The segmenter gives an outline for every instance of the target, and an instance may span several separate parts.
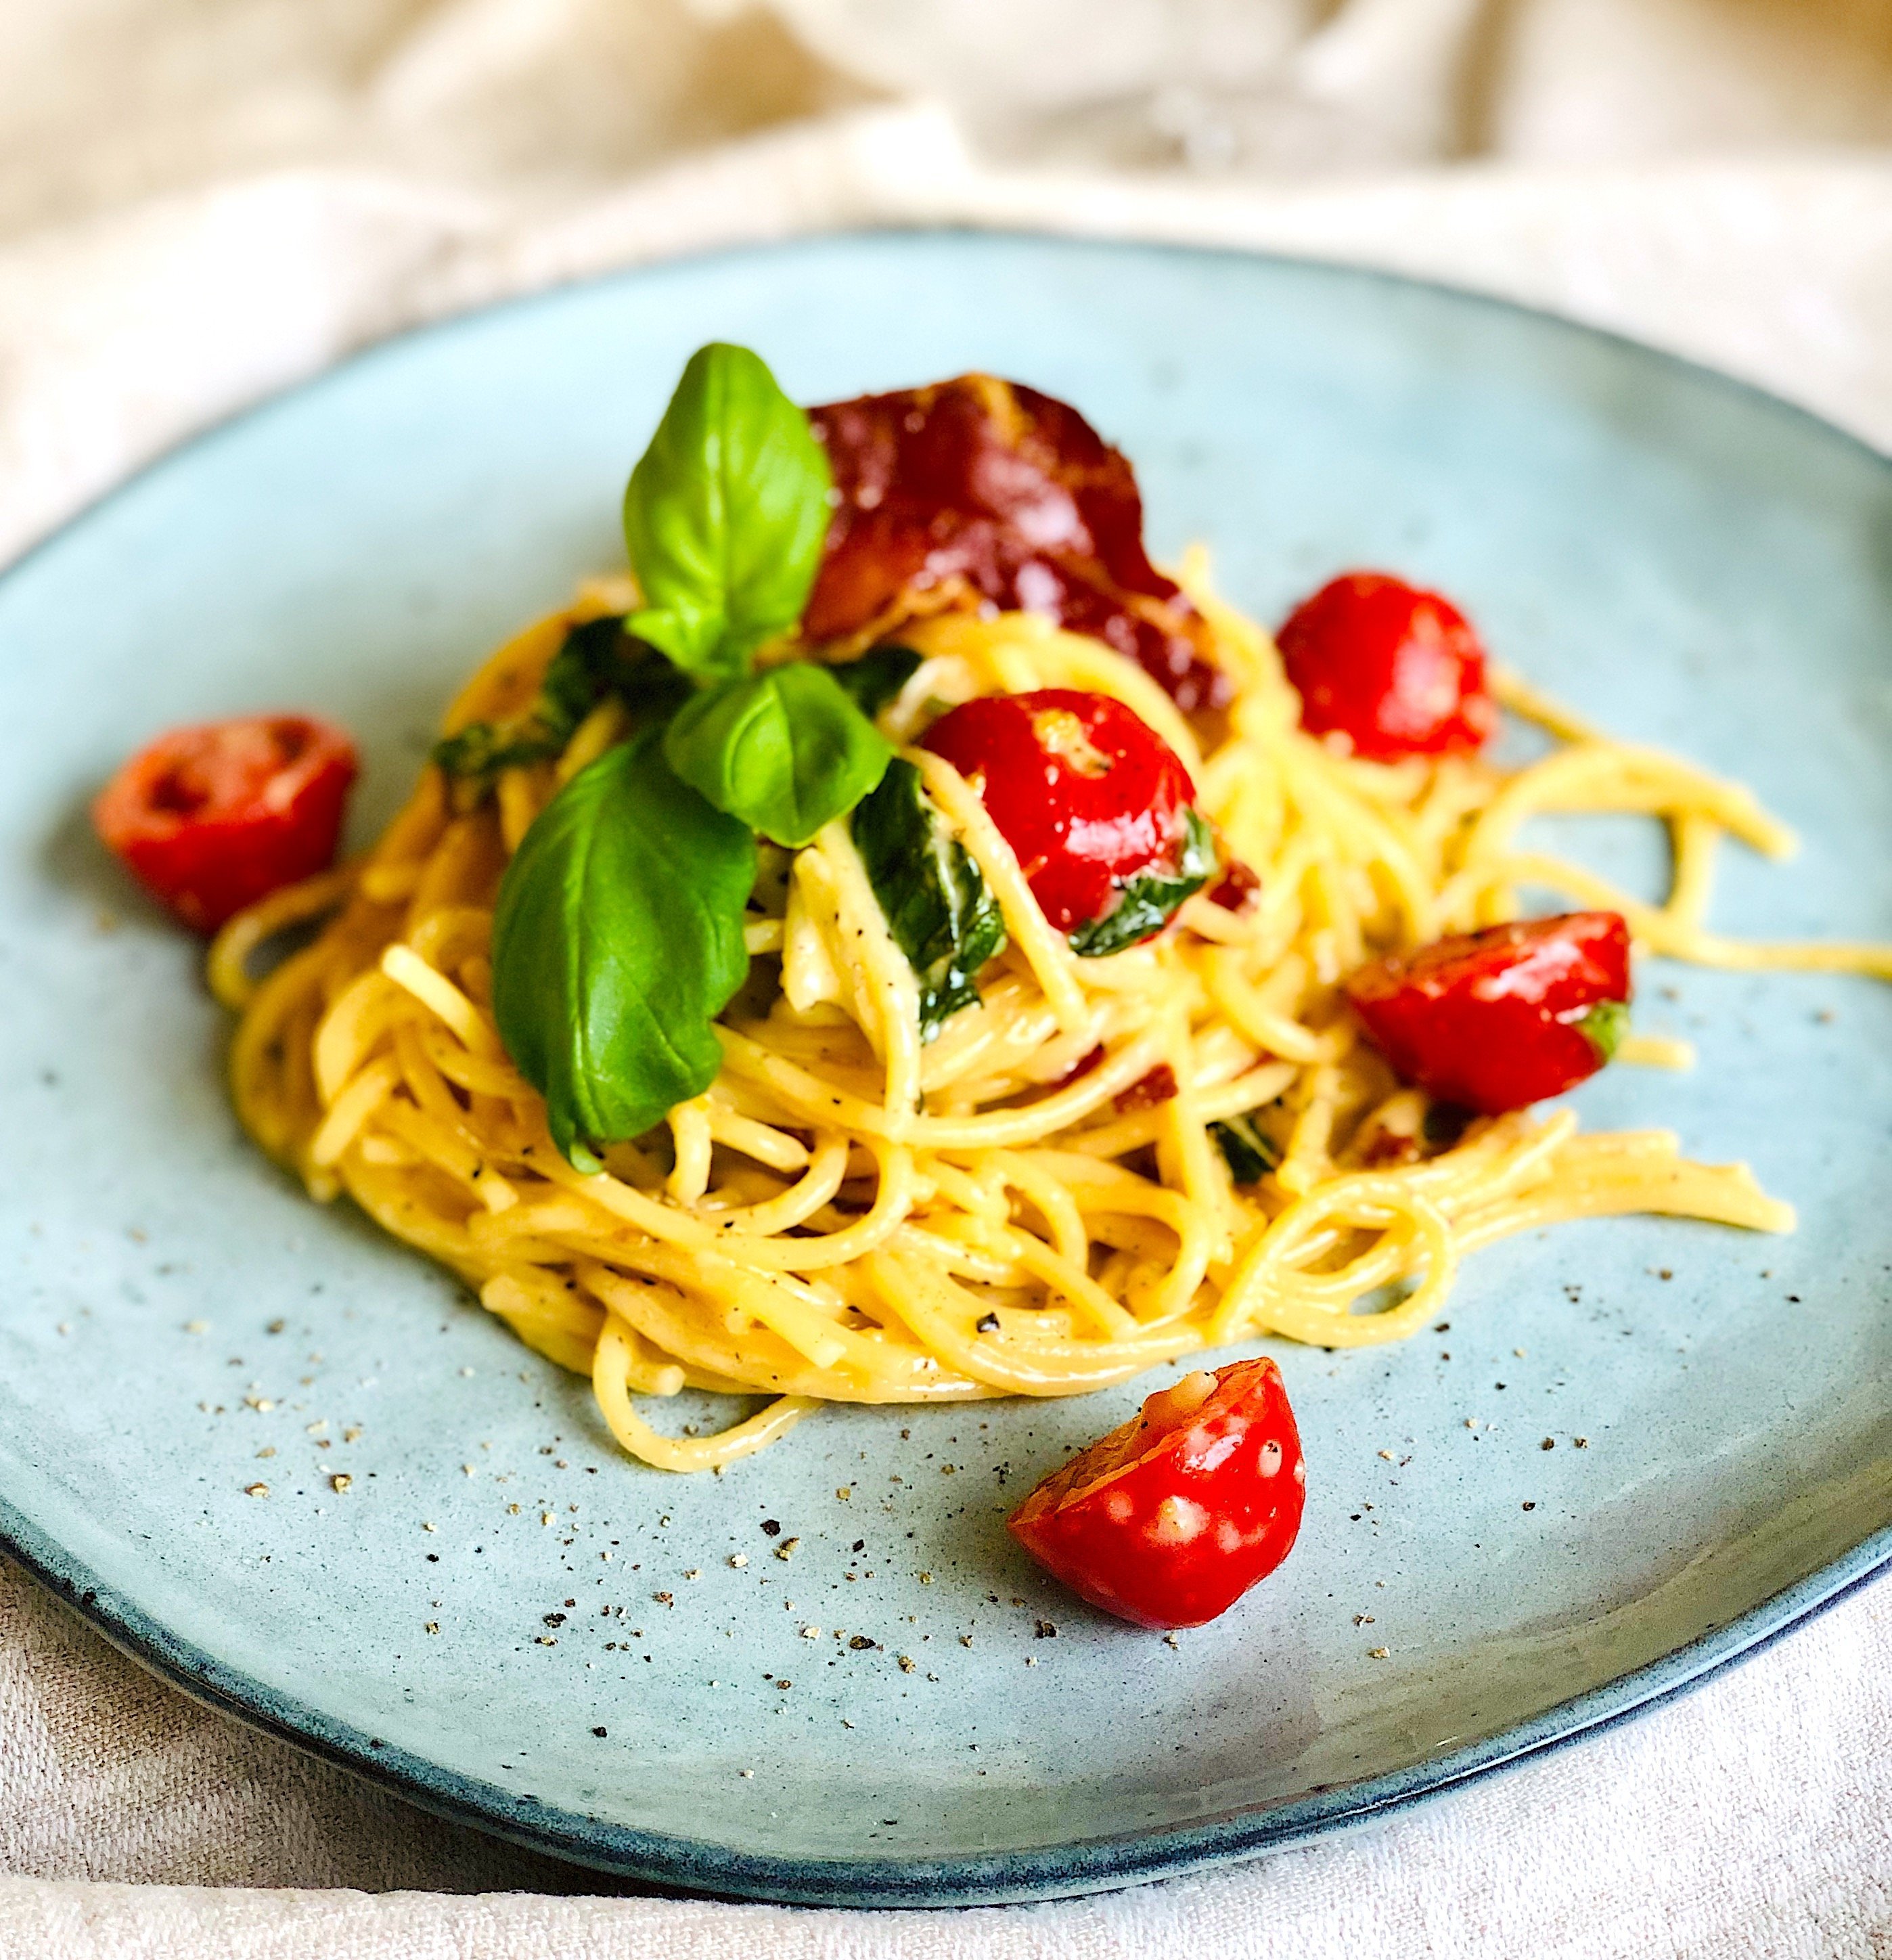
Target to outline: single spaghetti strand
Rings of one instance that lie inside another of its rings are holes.
[[[653,1430],[631,1409],[628,1392],[629,1356],[626,1336],[608,1320],[598,1339],[593,1367],[593,1382],[601,1411],[613,1436],[628,1452],[657,1468],[675,1471],[720,1468],[765,1446],[790,1429],[820,1405],[812,1398],[785,1396],[720,1434],[709,1438],[674,1440]]]

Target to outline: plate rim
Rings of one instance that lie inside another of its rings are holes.
[[[1260,1857],[1409,1811],[1473,1778],[1506,1770],[1625,1723],[1679,1698],[1785,1637],[1892,1567],[1892,1523],[1881,1528],[1824,1567],[1681,1647],[1467,1747],[1377,1777],[1200,1822],[994,1853],[878,1859],[755,1853],[583,1816],[453,1771],[347,1723],[330,1720],[183,1638],[111,1588],[0,1495],[0,1552],[14,1559],[116,1649],[196,1701],[379,1786],[437,1815],[564,1862],[650,1885],[711,1897],[816,1907],[905,1910],[1044,1901],[1115,1890]]]
[[[119,1593],[0,1492],[0,1549],[119,1650],[199,1703],[362,1778],[435,1815],[553,1858],[655,1886],[727,1898],[850,1908],[905,1909],[1003,1904],[1075,1897],[1184,1875],[1299,1844],[1398,1814],[1456,1787],[1612,1728],[1688,1693],[1728,1666],[1759,1653],[1892,1567],[1892,1522],[1728,1621],[1664,1654],[1464,1748],[1368,1779],[1201,1821],[999,1853],[879,1859],[752,1852],[581,1815],[450,1770],[338,1720],[225,1662]],[[291,398],[423,340],[446,337],[505,314],[558,304],[576,293],[731,259],[765,259],[823,243],[997,237],[1074,251],[1134,250],[1183,259],[1259,262],[1358,285],[1423,291],[1486,313],[1519,317],[1558,336],[1604,345],[1805,423],[1883,468],[1892,469],[1892,444],[1881,444],[1758,383],[1620,330],[1453,281],[1300,253],[1127,235],[1093,238],[1021,223],[845,225],[685,253],[569,278],[401,329],[221,416],[165,447],[0,565],[0,589],[145,481]]]

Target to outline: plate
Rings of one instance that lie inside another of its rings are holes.
[[[581,1383],[527,1352],[442,1275],[342,1208],[315,1208],[246,1146],[224,1096],[224,1019],[204,994],[196,948],[143,906],[88,838],[86,800],[120,757],[167,724],[291,705],[336,716],[364,738],[364,838],[403,797],[449,691],[493,644],[618,557],[621,485],[689,350],[711,336],[756,345],[797,398],[814,401],[986,366],[1077,402],[1136,460],[1159,552],[1207,539],[1226,591],[1265,619],[1340,567],[1390,564],[1459,597],[1500,657],[1608,725],[1747,779],[1807,839],[1791,870],[1728,854],[1716,921],[1748,934],[1892,937],[1892,473],[1884,460],[1789,407],[1638,347],[1500,305],[1388,278],[1244,256],[954,234],[842,237],[669,265],[498,310],[388,345],[173,455],[0,581],[0,957],[5,963],[0,1522],[6,1544],[116,1640],[194,1693],[461,1819],[618,1873],[730,1894],[859,1904],[1021,1899],[1105,1888],[1306,1838],[1623,1714],[1770,1636],[1891,1555],[1892,992],[1855,980],[1647,969],[1639,1020],[1700,1045],[1691,1075],[1612,1069],[1579,1095],[1587,1125],[1673,1125],[1703,1157],[1747,1159],[1804,1220],[1788,1240],[1660,1220],[1572,1226],[1480,1254],[1433,1334],[1349,1354],[1277,1345],[1305,1433],[1310,1503],[1292,1561],[1235,1612],[1171,1645],[1093,1615],[1034,1573],[1003,1535],[1004,1510],[1073,1443],[1122,1418],[1140,1389],[1054,1404],[828,1412],[722,1477],[666,1478],[615,1453]],[[1663,870],[1647,825],[1573,829],[1602,869],[1649,883]]]

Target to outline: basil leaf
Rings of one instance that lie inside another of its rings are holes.
[[[719,609],[674,603],[666,607],[643,609],[627,616],[639,638],[663,654],[681,673],[709,677],[741,672],[746,663],[743,657],[726,657],[723,652],[727,618]]]
[[[557,718],[568,732],[574,730],[623,668],[635,657],[623,634],[622,619],[608,616],[585,622],[571,628],[542,677],[537,705],[540,712]]]
[[[1253,1185],[1278,1166],[1281,1153],[1273,1141],[1256,1128],[1249,1115],[1239,1115],[1210,1123],[1210,1126],[1236,1185]]]
[[[909,647],[889,644],[872,648],[857,659],[827,669],[834,679],[870,721],[898,695],[923,662],[921,655]]]
[[[487,780],[513,762],[538,760],[548,752],[536,739],[515,740],[492,722],[476,721],[434,743],[430,757],[450,778],[469,780]]]
[[[608,616],[574,626],[549,670],[542,692],[567,699],[575,707],[574,726],[606,693],[615,694],[641,725],[650,719],[666,719],[692,692],[687,679],[655,651],[628,633],[625,619]]]
[[[1590,1042],[1601,1066],[1607,1065],[1613,1058],[1623,1036],[1629,1031],[1630,1010],[1627,1002],[1613,1001],[1601,1001],[1576,1019],[1576,1024]]]
[[[1073,951],[1083,957],[1105,956],[1125,949],[1159,932],[1182,903],[1204,885],[1219,866],[1212,829],[1191,806],[1184,810],[1185,832],[1174,873],[1142,874],[1122,886],[1118,903],[1108,914],[1076,930],[1067,937]]]
[[[809,843],[826,823],[849,811],[880,779],[895,752],[822,666],[793,662],[728,682],[697,695],[681,709],[665,732],[664,753],[673,770],[714,806],[784,846],[797,849]]]
[[[655,728],[599,757],[562,789],[528,829],[501,883],[493,928],[492,1008],[505,1048],[523,1076],[545,1096],[550,1131],[560,1150],[582,1170],[599,1168],[591,1146],[637,1137],[715,1079],[721,1054],[711,1024],[747,975],[743,912],[756,870],[754,840],[747,826],[713,810],[669,771]]]
[[[431,758],[451,777],[473,782],[483,792],[501,768],[554,758],[561,752],[579,724],[608,692],[617,694],[638,719],[667,716],[691,692],[688,681],[667,662],[625,635],[622,619],[608,616],[573,626],[547,668],[537,696],[523,715],[504,723],[474,722],[435,743]]]
[[[854,811],[853,837],[892,935],[913,967],[920,988],[921,1039],[931,1042],[949,1016],[978,1000],[975,980],[979,969],[1003,947],[1006,937],[1000,911],[975,862],[950,835],[922,791],[919,772],[910,763],[898,757],[889,764],[879,785]]]
[[[631,473],[623,508],[626,542],[646,605],[628,619],[627,629],[699,679],[741,674],[755,648],[797,624],[815,579],[829,520],[830,468],[803,412],[782,393],[763,361],[747,348],[712,342],[692,355],[650,445]]]

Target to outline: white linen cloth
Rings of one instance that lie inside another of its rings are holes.
[[[686,250],[838,225],[961,221],[1251,246],[1379,263],[1506,293],[1634,333],[1745,374],[1892,445],[1892,15],[1878,0],[780,0],[771,13],[714,0],[21,0],[0,9],[0,562],[189,431],[405,324],[565,277]],[[1197,1879],[1045,1907],[876,1916],[647,1898],[439,1822],[196,1707],[119,1658],[16,1570],[0,1566],[0,1957],[323,1955],[342,1960],[932,1957],[1499,1955],[1892,1955],[1892,1580],[1868,1586],[1763,1653],[1648,1717],[1363,1831]]]

